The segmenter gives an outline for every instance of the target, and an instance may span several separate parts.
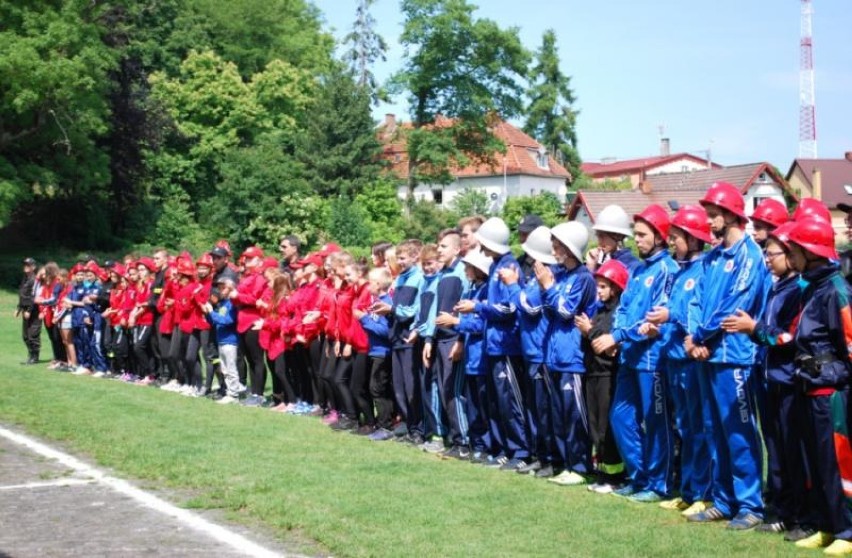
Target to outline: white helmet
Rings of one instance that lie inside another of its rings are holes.
[[[491,217],[484,222],[475,234],[475,236],[480,245],[500,255],[506,254],[510,251],[509,242],[510,233],[509,229],[503,220],[497,217]]]
[[[568,248],[578,261],[582,262],[589,238],[589,233],[587,227],[576,221],[561,223],[551,229],[551,235]]]
[[[610,205],[603,208],[600,212],[592,228],[596,231],[613,233],[623,235],[627,237],[632,237],[632,221],[623,208],[617,205]]]
[[[552,253],[551,230],[545,226],[539,226],[528,234],[527,241],[523,243],[522,248],[530,257],[545,264],[557,264],[556,260]]]
[[[492,258],[485,255],[479,250],[471,250],[461,259],[464,263],[468,264],[481,271],[487,276],[489,274],[491,266],[493,262]]]

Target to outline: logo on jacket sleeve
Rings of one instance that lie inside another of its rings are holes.
[[[734,266],[734,262],[732,258],[725,263],[724,270],[725,273],[729,273],[733,270]]]
[[[645,279],[644,284],[645,288],[649,288],[653,285],[654,279],[654,277],[653,276],[649,276]]]

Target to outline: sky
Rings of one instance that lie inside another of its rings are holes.
[[[539,49],[543,32],[550,27],[556,31],[562,71],[569,76],[576,98],[578,145],[581,157],[588,162],[613,157],[621,160],[656,155],[660,152],[660,126],[671,143],[671,153],[688,152],[705,158],[709,149],[713,161],[725,166],[766,161],[786,172],[798,153],[799,110],[800,4],[799,0],[653,0],[642,2],[631,0],[558,1],[536,0],[478,0],[475,16],[496,21],[502,28],[517,27],[523,44],[532,51]],[[852,149],[852,10],[851,0],[813,0],[813,39],[818,157],[841,158]],[[389,44],[388,61],[378,63],[373,71],[381,81],[403,66],[403,49],[398,43],[403,23],[399,0],[378,0],[370,10],[377,21],[377,30]],[[351,29],[357,0],[312,0],[324,16],[326,28],[340,39]],[[388,112],[410,121],[404,98],[376,107],[373,114],[378,121]]]

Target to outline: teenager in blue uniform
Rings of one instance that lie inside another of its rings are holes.
[[[578,221],[557,224],[551,231],[553,255],[559,265],[555,272],[540,261],[535,266],[536,277],[542,290],[543,306],[549,322],[544,341],[544,357],[546,370],[552,382],[550,410],[550,427],[554,467],[563,469],[548,481],[562,485],[585,484],[587,475],[592,474],[591,449],[582,380],[585,370],[581,341],[581,333],[575,322],[578,315],[593,315],[596,298],[596,283],[589,269],[582,263],[589,237],[587,228]]]
[[[613,494],[629,497],[638,502],[658,502],[670,494],[672,487],[672,462],[673,440],[662,364],[663,344],[658,338],[661,330],[646,326],[646,314],[655,307],[666,305],[677,266],[666,250],[670,219],[664,208],[658,205],[651,205],[634,217],[634,237],[643,261],[632,273],[615,316],[612,334],[599,337],[591,344],[596,353],[605,352],[620,344],[621,365],[617,378],[611,413],[611,425],[627,471],[629,482]]]
[[[438,382],[431,352],[431,336],[435,329],[433,308],[435,303],[440,277],[441,264],[438,257],[437,245],[427,244],[422,247],[420,255],[421,268],[423,272],[423,282],[419,295],[419,309],[412,334],[418,348],[415,352],[421,355],[421,364],[419,378],[423,412],[423,435],[425,442],[420,448],[430,453],[437,453],[445,449],[443,438],[445,431]]]
[[[761,317],[765,297],[766,269],[760,248],[744,230],[747,221],[743,196],[735,186],[721,182],[712,184],[701,201],[707,212],[712,232],[723,241],[706,255],[703,262],[704,271],[690,306],[689,333],[683,344],[689,356],[704,363],[699,377],[707,383],[705,389],[710,398],[713,461],[712,506],[701,512],[688,516],[689,521],[701,523],[729,519],[728,528],[738,530],[753,528],[761,523],[764,511],[761,491],[762,453],[756,425],[756,414],[749,377],[756,358],[755,343],[745,334],[724,332],[721,328],[721,321],[740,309],[752,316]]]
[[[531,275],[522,276],[523,270],[506,269],[500,277],[507,286],[516,284],[523,278],[525,287],[514,291],[513,302],[518,309],[521,345],[528,388],[525,401],[525,408],[531,446],[535,459],[517,469],[520,474],[534,473],[541,478],[553,477],[553,460],[552,449],[554,445],[550,429],[550,404],[553,388],[544,366],[544,351],[545,337],[549,327],[550,319],[543,310],[543,300],[541,287],[536,279],[534,270],[537,261],[547,265],[556,265],[556,258],[552,255],[551,230],[544,226],[539,226],[528,234],[523,245],[524,253]]]
[[[682,206],[672,218],[669,235],[669,241],[679,268],[675,275],[669,300],[666,306],[655,307],[646,317],[649,323],[658,326],[667,324],[665,340],[667,383],[675,426],[681,441],[680,454],[680,497],[660,503],[663,508],[680,510],[687,516],[705,510],[710,496],[711,468],[709,433],[704,423],[709,420],[708,395],[702,392],[699,380],[700,364],[686,354],[683,344],[688,331],[688,308],[703,273],[702,261],[704,245],[712,240],[706,212],[701,206]]]
[[[459,339],[459,333],[455,328],[436,323],[437,316],[444,314],[451,315],[454,308],[469,287],[464,264],[460,258],[461,242],[459,231],[455,229],[446,229],[438,235],[437,252],[442,266],[430,315],[429,326],[425,332],[424,363],[432,358],[432,365],[437,383],[443,419],[446,429],[446,440],[449,447],[444,457],[457,458],[467,453],[467,442],[465,434],[468,426],[462,401],[464,382],[464,365],[461,359],[453,360],[450,355]]]
[[[847,421],[850,375],[852,368],[850,353],[852,346],[852,315],[849,286],[840,272],[831,223],[806,219],[796,223],[789,236],[791,266],[801,273],[803,307],[795,334],[797,380],[805,392],[807,433],[805,439],[815,499],[818,533],[794,543],[801,548],[825,548],[826,555],[852,555],[852,515],[849,504],[852,493],[852,452],[850,448]]]
[[[491,217],[476,231],[476,237],[484,254],[492,258],[493,262],[489,272],[486,301],[474,303],[463,299],[456,307],[462,313],[478,312],[485,321],[485,363],[491,408],[489,415],[494,461],[488,465],[499,466],[503,470],[515,470],[527,463],[531,453],[523,403],[527,383],[523,368],[516,307],[512,298],[521,285],[505,285],[500,277],[503,270],[520,268],[509,247],[509,229],[501,218]]]
[[[596,235],[597,246],[588,252],[586,256],[586,265],[593,272],[604,263],[612,259],[620,262],[631,272],[640,264],[639,260],[635,257],[630,249],[624,246],[624,241],[628,238],[633,236],[632,228],[632,221],[623,208],[617,205],[610,205],[603,208],[599,213],[592,228]]]
[[[769,232],[765,245],[764,256],[770,271],[776,279],[769,293],[763,319],[756,320],[741,310],[722,321],[722,327],[728,332],[741,332],[749,334],[754,341],[765,348],[763,367],[768,384],[765,411],[762,417],[761,424],[767,455],[767,484],[776,516],[756,528],[759,532],[787,532],[787,540],[798,540],[807,536],[806,501],[808,497],[806,470],[804,459],[804,426],[801,419],[806,413],[804,394],[795,377],[795,346],[793,336],[801,309],[801,289],[798,282],[799,276],[789,265],[789,234],[796,223],[788,222]]]

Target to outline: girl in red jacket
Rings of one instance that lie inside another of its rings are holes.
[[[266,374],[264,354],[259,342],[259,330],[253,329],[255,322],[262,319],[261,311],[268,305],[262,299],[263,293],[267,286],[266,281],[261,272],[263,261],[263,251],[259,248],[254,246],[247,249],[242,256],[245,273],[237,287],[230,295],[232,300],[238,306],[237,325],[237,330],[240,340],[240,354],[246,358],[251,376],[251,395],[242,402],[244,406],[261,406],[264,400],[263,395]]]
[[[152,280],[151,275],[155,270],[155,264],[150,258],[142,257],[136,263],[138,277],[135,285],[130,287],[134,292],[133,298],[134,306],[128,317],[128,325],[132,331],[132,340],[134,360],[134,374],[126,380],[130,381],[137,381],[141,378],[151,375],[151,360],[152,356],[150,343],[153,326],[153,314],[148,305],[151,292],[151,286]]]
[[[346,279],[353,287],[354,294],[352,306],[352,318],[349,337],[354,355],[352,361],[352,369],[349,387],[355,403],[356,418],[363,417],[359,422],[357,433],[365,436],[373,433],[376,428],[376,422],[373,402],[369,392],[370,370],[368,353],[369,347],[368,337],[361,323],[361,318],[367,313],[374,300],[369,288],[367,277],[369,269],[365,262],[349,264],[346,268]]]
[[[358,418],[353,395],[349,385],[351,380],[354,354],[351,336],[353,319],[353,304],[355,296],[355,286],[348,281],[347,269],[355,262],[349,253],[340,253],[334,262],[333,268],[334,274],[340,282],[334,298],[334,313],[335,317],[334,330],[335,343],[333,349],[336,360],[334,368],[332,386],[338,414],[338,421],[330,425],[336,430],[349,430],[358,427]]]
[[[318,373],[323,342],[323,335],[319,315],[319,307],[320,289],[323,281],[322,272],[322,258],[317,254],[311,254],[302,261],[302,281],[291,297],[295,323],[294,336],[295,344],[291,352],[294,370],[297,378],[293,384],[299,401],[288,411],[299,414],[320,414],[322,410],[318,403],[321,400]]]
[[[265,313],[260,333],[261,344],[266,350],[268,368],[273,372],[272,385],[273,410],[280,411],[286,410],[288,404],[295,403],[296,397],[291,378],[288,376],[286,352],[293,342],[293,336],[295,327],[292,303],[289,298],[293,290],[291,275],[278,272],[270,279],[271,297],[270,304]]]

